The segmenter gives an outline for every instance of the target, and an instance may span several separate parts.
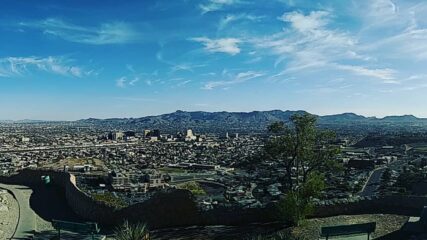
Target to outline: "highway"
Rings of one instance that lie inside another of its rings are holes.
[[[0,150],[0,153],[6,153],[25,152],[46,151],[53,151],[71,149],[87,149],[92,148],[113,147],[132,146],[140,144],[139,142],[132,142],[130,143],[115,143],[103,144],[83,145],[76,145],[64,146],[44,147],[23,148],[4,149]]]
[[[376,169],[370,174],[370,175],[364,186],[359,194],[359,196],[365,197],[368,196],[373,196],[378,188],[381,180],[381,178],[386,168],[384,167]]]

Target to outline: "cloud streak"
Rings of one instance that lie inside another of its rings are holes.
[[[319,71],[324,70],[329,71],[339,70],[348,72],[355,75],[371,78],[383,80],[384,83],[390,83],[395,80],[397,74],[397,70],[389,68],[375,67],[371,68],[363,65],[369,65],[375,58],[360,52],[367,49],[359,41],[359,39],[347,32],[337,29],[333,29],[329,27],[334,17],[329,11],[313,11],[307,14],[296,11],[292,12],[286,12],[277,19],[289,25],[283,32],[263,38],[257,39],[254,41],[257,47],[269,49],[271,53],[278,56],[275,64],[276,68],[284,62],[286,62],[285,69],[272,78],[276,78],[284,75],[297,74],[303,71]]]
[[[232,76],[232,80],[216,81],[211,81],[206,83],[202,88],[202,89],[207,90],[212,90],[218,88],[226,88],[231,86],[232,85],[240,84],[250,80],[264,76],[265,74],[261,72],[249,71],[245,72],[243,72],[236,74],[238,75]]]
[[[260,20],[265,18],[265,16],[257,16],[243,13],[241,14],[229,14],[221,19],[219,23],[218,28],[220,30],[224,29],[226,26],[233,22],[244,20],[255,22],[260,21]]]
[[[358,75],[376,78],[384,80],[388,83],[391,83],[391,80],[394,80],[395,78],[396,71],[392,69],[387,68],[381,69],[371,69],[364,67],[360,66],[348,65],[337,65],[337,69],[344,70],[352,72]]]
[[[128,77],[124,76],[117,79],[116,80],[116,86],[120,88],[125,88],[131,86],[135,86],[138,81],[139,83],[140,79],[137,77],[136,77],[129,79]]]
[[[239,39],[235,38],[228,38],[210,39],[206,37],[198,37],[196,38],[191,38],[190,40],[201,43],[204,45],[204,50],[211,53],[225,53],[231,55],[235,55],[239,53],[240,53],[241,49],[239,47],[239,43],[243,42]]]
[[[204,3],[199,5],[199,7],[203,15],[204,14],[210,12],[217,11],[222,9],[227,6],[231,6],[235,4],[241,3],[241,1],[239,0],[209,0]]]
[[[27,74],[34,70],[48,72],[48,73],[57,74],[65,76],[82,77],[91,75],[94,71],[86,71],[80,67],[70,64],[71,60],[65,58],[57,57],[40,57],[33,56],[29,57],[14,57],[0,58],[0,75],[7,76],[19,76]]]
[[[66,22],[60,19],[53,18],[49,18],[41,21],[27,22],[20,23],[20,27],[25,27],[37,29],[41,31],[45,34],[61,38],[67,41],[85,44],[97,45],[114,44],[121,44],[134,42],[141,39],[141,35],[133,26],[128,23],[122,22],[115,22],[103,23],[97,27],[93,27],[81,26]]]

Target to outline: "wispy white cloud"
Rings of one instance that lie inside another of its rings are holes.
[[[425,29],[411,29],[390,37],[382,39],[368,46],[368,49],[374,51],[382,51],[384,52],[383,56],[402,59],[402,58],[422,60],[427,60],[427,28]]]
[[[390,21],[396,22],[394,27],[401,26],[406,23],[402,17],[400,10],[392,0],[372,0],[370,1],[355,1],[356,7],[357,10],[362,17],[361,19],[365,21],[364,25],[362,30],[364,31],[369,29],[373,30],[387,26]]]
[[[216,81],[211,81],[206,83],[202,88],[202,89],[207,90],[211,90],[217,88],[224,88],[228,87],[232,85],[243,83],[249,80],[253,79],[258,78],[265,75],[264,73],[260,72],[250,71],[246,71],[248,72],[242,72],[232,76],[230,80]]]
[[[120,78],[116,80],[116,86],[120,88],[125,88],[126,86],[127,81],[126,77],[120,77]]]
[[[221,53],[226,53],[231,55],[235,55],[239,53],[240,53],[241,49],[239,48],[238,44],[242,42],[240,39],[234,38],[226,38],[214,39],[210,39],[206,37],[198,37],[196,38],[191,38],[190,40],[201,43],[204,45],[204,49],[209,52],[214,53],[220,52]]]
[[[177,86],[182,86],[186,85],[191,82],[193,81],[191,80],[186,80],[184,81],[183,81],[177,84]]]
[[[397,70],[389,68],[377,67],[369,67],[376,57],[371,56],[364,45],[360,43],[356,36],[344,31],[335,28],[329,27],[334,16],[329,11],[314,11],[307,14],[295,11],[282,14],[279,20],[289,24],[290,26],[280,33],[263,38],[257,39],[254,42],[258,47],[270,49],[271,53],[278,56],[275,65],[276,67],[286,60],[285,69],[271,78],[275,78],[290,74],[294,74],[309,70],[317,71],[326,70],[328,71],[343,70],[355,75],[364,76],[370,78],[380,79],[385,83],[394,83],[397,74]]]
[[[245,64],[251,64],[259,62],[262,60],[262,57],[258,57],[260,56],[256,57],[250,59],[246,61],[245,60]]]
[[[170,65],[171,65],[171,72],[173,73],[177,71],[186,71],[193,72],[194,70],[194,69],[203,67],[207,66],[205,64],[201,64],[183,63],[175,63],[171,61],[164,59],[162,52],[157,52],[156,55],[156,59],[160,62]]]
[[[278,19],[282,21],[290,23],[294,29],[298,30],[300,32],[305,33],[314,31],[319,30],[323,30],[323,28],[327,25],[329,21],[330,13],[325,11],[312,11],[309,15],[305,15],[299,12],[295,12],[285,13]]]
[[[193,72],[195,68],[199,68],[207,66],[204,64],[197,64],[183,63],[179,63],[181,64],[176,64],[171,67],[172,72],[181,71],[186,71]]]
[[[286,4],[286,5],[294,7],[296,5],[295,0],[277,0],[278,2]]]
[[[342,31],[329,29],[326,27],[332,17],[330,13],[323,11],[315,11],[305,15],[299,12],[291,12],[283,14],[279,19],[289,24],[291,26],[276,34],[261,38],[257,38],[252,41],[257,47],[270,49],[271,53],[278,56],[275,65],[277,66],[287,59],[287,67],[291,69],[303,69],[302,66],[308,67],[326,63],[332,61],[343,59],[351,59],[360,58],[360,55],[353,49],[357,42],[357,40],[346,32]]]
[[[183,78],[175,78],[168,80],[170,81],[168,85],[169,85],[173,88],[179,87],[183,87],[187,85],[192,82],[193,82],[192,80]]]
[[[41,57],[31,56],[29,57],[12,57],[0,58],[0,75],[5,76],[12,76],[23,75],[28,73],[33,70],[36,71],[41,71],[68,76],[78,77],[82,77],[90,75],[95,72],[92,70],[86,71],[80,67],[71,64],[72,60],[62,57]]]
[[[81,26],[66,22],[60,19],[53,18],[49,18],[41,21],[25,22],[20,23],[20,27],[27,27],[41,30],[44,34],[51,35],[61,38],[68,41],[80,43],[97,45],[110,44],[116,44],[134,42],[141,39],[141,35],[131,24],[123,22],[116,22],[104,23],[97,27]]]
[[[370,16],[377,18],[381,18],[388,17],[392,16],[398,12],[398,9],[395,3],[391,0],[371,0],[373,1],[369,1],[370,6],[368,9],[367,14]]]
[[[135,78],[129,81],[129,85],[134,86],[140,79],[137,77],[135,77]]]
[[[242,3],[242,1],[240,0],[208,0],[204,3],[199,5],[199,7],[203,15],[204,14],[210,12],[216,11],[220,10],[226,6],[230,6],[235,4]]]
[[[126,69],[133,73],[137,73],[136,72],[133,65],[129,64],[127,64],[126,67]]]
[[[243,20],[254,21],[254,22],[262,20],[266,16],[257,16],[244,13],[240,14],[229,14],[221,19],[218,25],[218,29],[220,30],[224,29],[227,25],[233,22],[240,21],[238,20]]]
[[[363,46],[363,50],[377,55],[384,59],[394,59],[414,61],[421,61],[427,59],[427,32],[425,16],[427,13],[427,2],[422,1],[418,3],[400,1],[382,0],[373,0],[371,4],[365,5],[358,2],[358,13],[364,24],[359,34],[365,38],[370,42]]]
[[[137,77],[136,77],[129,79],[128,77],[124,76],[119,78],[116,80],[116,86],[120,88],[125,88],[129,86],[135,86],[138,81],[140,81],[141,80]]]
[[[385,83],[396,83],[395,81],[391,81],[395,79],[396,71],[396,70],[391,69],[387,68],[381,69],[372,69],[360,66],[350,65],[336,65],[337,68],[343,70],[350,71],[358,75],[376,78],[381,79],[385,81]]]

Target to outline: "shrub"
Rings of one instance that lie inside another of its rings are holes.
[[[92,194],[92,198],[96,200],[97,201],[105,203],[107,205],[118,209],[123,208],[127,206],[126,202],[125,202],[121,199],[117,197],[113,194],[110,192],[104,192],[106,193],[98,194]]]
[[[206,193],[204,189],[196,182],[192,181],[193,182],[188,182],[180,185],[178,186],[180,189],[184,189],[189,190],[192,194],[197,196],[198,195],[206,195]]]
[[[151,239],[149,233],[149,231],[145,224],[139,223],[135,224],[131,224],[130,225],[128,221],[125,221],[120,227],[116,229],[115,234],[115,239],[118,240],[149,240]]]

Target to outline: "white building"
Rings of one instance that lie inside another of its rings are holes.
[[[195,135],[193,133],[191,129],[188,129],[187,132],[185,139],[185,141],[193,141],[197,139]]]

